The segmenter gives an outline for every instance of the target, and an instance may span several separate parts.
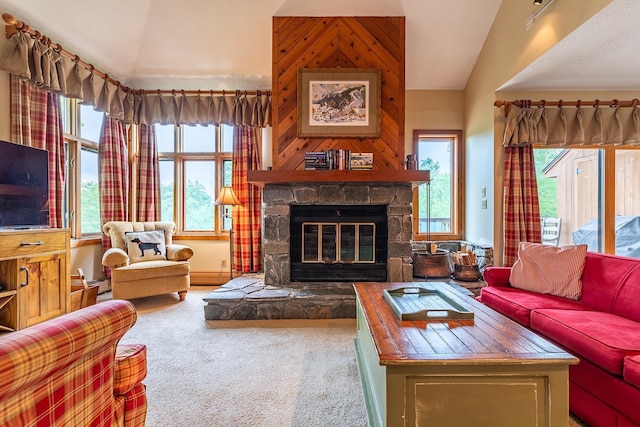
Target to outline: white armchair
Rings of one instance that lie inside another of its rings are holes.
[[[102,265],[111,268],[111,285],[114,299],[130,299],[162,294],[176,292],[182,302],[190,286],[189,265],[188,261],[193,255],[193,251],[189,246],[172,244],[172,236],[175,231],[175,224],[171,222],[143,222],[111,221],[104,224],[103,231],[111,240],[112,247],[105,252],[102,259]]]

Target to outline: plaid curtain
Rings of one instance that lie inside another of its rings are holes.
[[[98,163],[101,224],[111,221],[128,220],[128,205],[129,173],[126,132],[123,125],[120,121],[110,118],[104,115],[99,142]],[[111,247],[110,238],[102,233],[102,244],[104,252]],[[106,277],[111,277],[110,270],[105,268]]]
[[[261,201],[262,193],[261,188],[247,183],[247,170],[260,170],[260,157],[256,139],[257,128],[244,126],[242,127],[234,127],[233,138],[233,165],[232,188],[241,205],[233,207],[232,224],[234,232],[234,255],[231,268],[241,272],[260,272],[262,259],[261,244]]]
[[[36,148],[48,150],[49,156],[49,226],[55,228],[60,228],[64,226],[63,217],[63,204],[66,160],[62,118],[59,95],[47,91],[34,86],[11,74],[11,141]]]
[[[138,152],[136,182],[136,215],[137,221],[156,221],[160,220],[160,185],[158,152],[154,129],[152,125],[139,124],[138,129]]]
[[[539,205],[533,148],[531,145],[517,147],[505,147],[504,180],[504,243],[503,262],[505,266],[510,266],[516,261],[519,242],[523,241],[541,243],[541,229]]]

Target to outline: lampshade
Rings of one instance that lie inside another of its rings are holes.
[[[224,186],[221,190],[219,195],[215,202],[216,205],[240,205],[240,203],[236,197],[231,187]]]

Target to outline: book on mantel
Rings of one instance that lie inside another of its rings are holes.
[[[305,152],[305,170],[324,170],[328,169],[327,160],[327,156],[325,152],[319,151],[314,151],[310,152]]]

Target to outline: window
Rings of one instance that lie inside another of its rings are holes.
[[[67,162],[64,215],[65,227],[70,228],[72,237],[79,238],[83,236],[100,235],[101,229],[99,202],[98,173],[98,146],[104,113],[95,111],[92,106],[79,104],[78,101],[61,97],[61,107],[66,146]]]
[[[231,228],[231,218],[222,216],[222,208],[214,205],[220,186],[231,186],[232,167],[233,128],[229,126],[191,126],[155,125],[159,154],[159,169],[161,193],[161,221],[175,221],[179,232],[200,232],[221,233]],[[98,154],[99,140],[104,113],[95,111],[92,106],[82,105],[76,100],[61,97],[61,109],[66,143],[67,163],[64,211],[65,222],[64,226],[70,228],[73,238],[100,236],[101,228],[98,177]]]
[[[463,186],[463,179],[460,173],[464,166],[463,159],[464,150],[461,131],[447,130],[415,130],[413,137],[414,152],[417,157],[418,169],[430,171],[430,184],[421,184],[414,191],[413,215],[414,221],[414,235],[416,239],[444,240],[451,239],[461,239],[463,234],[462,226],[463,210],[462,194],[464,193]]]
[[[233,128],[229,126],[190,126],[154,125],[159,149],[161,192],[161,219],[175,222],[179,232],[211,232],[220,233],[230,229],[232,219],[223,215],[222,207],[214,204],[221,186],[231,186],[232,173],[231,169],[232,161]]]
[[[600,149],[534,149],[541,218],[552,217],[561,219],[560,238],[558,245],[580,244],[588,244],[590,251],[608,253],[640,258],[640,190],[637,185],[640,180],[640,150],[617,147],[608,147]]]

